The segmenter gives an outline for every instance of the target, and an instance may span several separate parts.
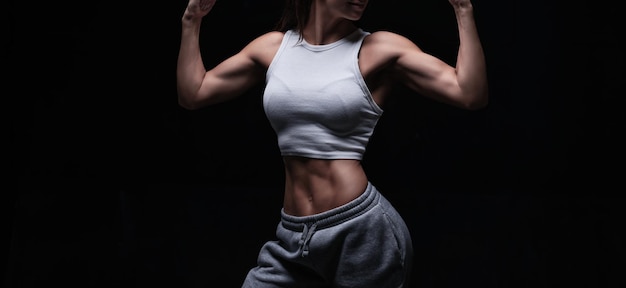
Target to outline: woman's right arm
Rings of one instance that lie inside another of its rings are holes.
[[[264,71],[253,58],[255,47],[250,44],[236,54],[228,58],[213,68],[208,70],[204,67],[199,44],[199,36],[202,18],[207,15],[215,4],[216,0],[190,0],[182,18],[182,29],[181,40],[177,64],[177,85],[178,101],[181,106],[191,110],[218,103],[223,102],[242,94],[264,77]]]

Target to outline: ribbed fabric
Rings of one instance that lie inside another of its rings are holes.
[[[299,156],[323,159],[362,159],[366,146],[383,111],[374,101],[360,72],[358,64],[358,55],[363,40],[369,33],[357,28],[355,32],[333,43],[324,45],[311,45],[304,40],[300,40],[298,32],[290,30],[286,32],[279,49],[268,69],[263,101],[265,113],[277,135],[280,150],[283,156]]]

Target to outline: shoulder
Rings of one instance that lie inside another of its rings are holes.
[[[261,35],[254,39],[241,51],[247,54],[258,63],[261,63],[262,65],[267,67],[271,61],[278,50],[280,46],[285,33],[277,31],[272,31]]]
[[[422,50],[413,42],[405,36],[393,32],[385,31],[375,31],[366,36],[362,45],[360,55],[361,63],[366,64],[370,64],[374,67],[383,67],[395,62],[402,57],[414,53],[422,54]]]
[[[267,49],[276,48],[281,44],[283,37],[285,33],[277,31],[272,31],[263,34],[259,36],[254,39],[247,45],[245,49],[250,49],[254,51]]]
[[[371,33],[365,37],[363,44],[364,47],[379,50],[383,50],[377,52],[394,51],[399,51],[403,49],[419,49],[419,47],[412,41],[406,37],[397,33],[388,31],[377,31]]]

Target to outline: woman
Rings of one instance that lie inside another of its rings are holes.
[[[368,179],[360,162],[369,139],[383,110],[382,106],[393,85],[402,84],[421,94],[464,109],[479,109],[487,104],[488,97],[485,60],[474,21],[472,3],[468,0],[449,0],[456,14],[460,39],[456,68],[424,52],[410,40],[398,34],[385,31],[371,32],[364,31],[356,25],[368,4],[368,0],[287,0],[284,13],[275,30],[259,36],[234,55],[208,70],[204,66],[199,45],[199,36],[202,18],[210,12],[217,0],[190,0],[182,18],[182,34],[177,69],[179,104],[188,109],[195,109],[233,99],[264,80],[263,105],[267,116],[278,137],[278,143],[283,158],[286,178],[281,219],[276,231],[277,241],[269,241],[260,250],[257,267],[250,270],[244,282],[243,287],[408,287],[412,258],[412,243],[408,228],[399,214]]]

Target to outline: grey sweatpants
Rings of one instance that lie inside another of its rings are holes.
[[[406,224],[395,209],[372,184],[368,183],[366,191],[356,199],[340,207],[315,215],[300,217],[291,216],[281,211],[281,220],[276,229],[277,241],[267,241],[260,250],[257,261],[258,265],[249,271],[242,287],[246,288],[275,287],[327,287],[368,288],[407,287],[412,265],[412,241]]]

